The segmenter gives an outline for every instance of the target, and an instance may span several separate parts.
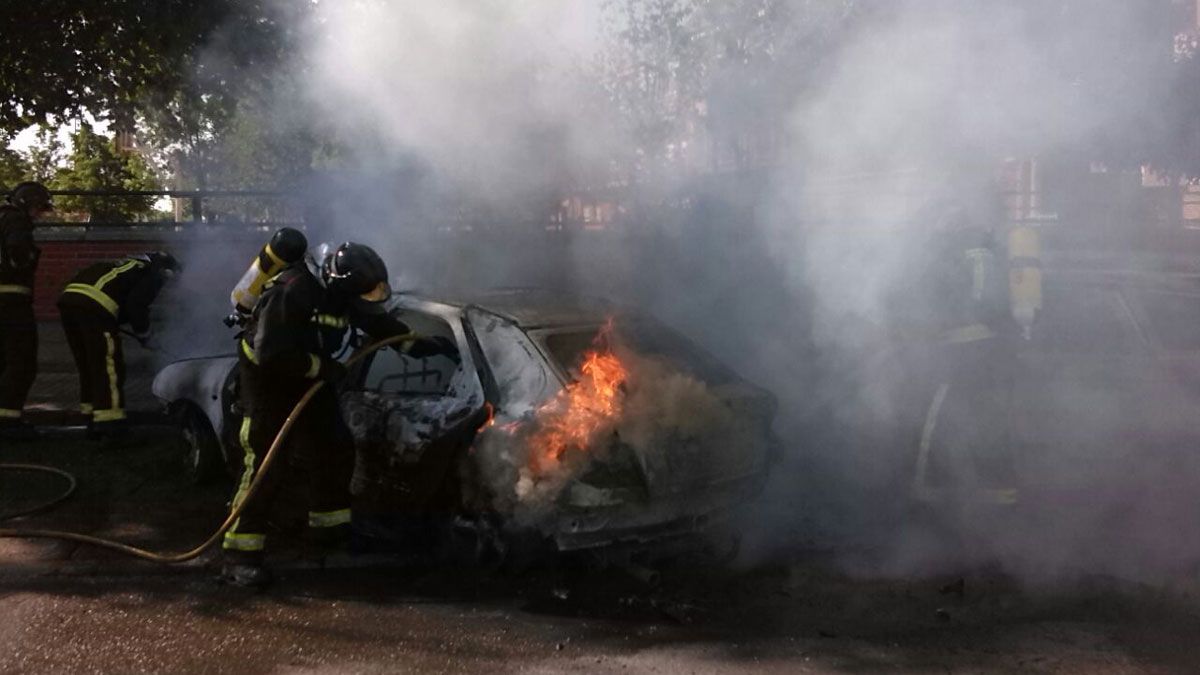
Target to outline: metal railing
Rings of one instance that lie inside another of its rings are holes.
[[[186,221],[173,220],[115,221],[94,220],[80,221],[46,221],[50,225],[83,225],[89,227],[123,226],[136,225],[172,226],[184,223],[199,223],[214,220],[205,218],[206,213],[204,208],[205,200],[214,199],[247,199],[262,198],[291,200],[299,198],[299,193],[276,190],[105,190],[59,189],[50,191],[51,196],[73,196],[106,199],[137,198],[152,197],[178,199],[186,199],[190,201],[191,219]],[[0,189],[0,195],[7,196],[9,191]],[[253,223],[242,218],[241,222],[251,224]]]

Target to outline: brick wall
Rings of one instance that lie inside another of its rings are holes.
[[[138,240],[94,241],[79,240],[38,241],[42,252],[35,284],[35,311],[40,320],[57,318],[55,303],[62,289],[79,269],[98,261],[116,259],[132,253],[139,253],[151,250],[171,250],[161,242],[142,239]]]

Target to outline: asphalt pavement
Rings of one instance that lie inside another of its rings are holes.
[[[548,560],[521,571],[434,563],[410,556],[328,556],[305,547],[287,499],[277,509],[271,547],[279,578],[266,592],[248,592],[217,583],[212,553],[188,565],[164,567],[85,547],[43,540],[0,539],[0,672],[535,672],[913,672],[1196,672],[1200,610],[1194,550],[1196,465],[1192,410],[1200,403],[1200,353],[1185,325],[1161,317],[1193,310],[1186,295],[1091,283],[1049,318],[1024,367],[1035,374],[1017,405],[1025,492],[1017,509],[996,513],[912,513],[880,506],[872,526],[847,526],[817,461],[800,453],[778,468],[763,502],[747,519],[748,546],[731,566],[684,558],[664,563],[662,584],[651,588],[619,571]],[[204,538],[225,514],[232,485],[191,486],[184,477],[180,441],[170,427],[147,425],[131,447],[103,452],[75,430],[57,430],[37,443],[9,443],[0,449],[0,462],[39,462],[69,470],[79,479],[79,494],[53,512],[8,522],[4,526],[58,528],[100,534],[159,550],[184,550]],[[32,402],[44,420],[64,420],[74,403],[73,370],[57,325],[43,325],[41,371]],[[62,489],[54,477],[2,472],[0,476],[0,514],[24,508]],[[144,412],[157,410],[148,383],[161,359],[130,344],[129,408]]]

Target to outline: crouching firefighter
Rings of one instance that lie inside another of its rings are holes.
[[[36,376],[38,338],[33,306],[33,288],[40,252],[33,239],[34,221],[53,209],[50,192],[39,183],[27,182],[16,185],[0,209],[0,438],[15,440],[36,438],[37,434],[22,418],[23,405]]]
[[[150,307],[167,281],[180,271],[180,265],[171,254],[158,250],[113,261],[95,263],[79,271],[64,289],[57,303],[67,341],[79,374],[81,411],[89,416],[88,437],[112,445],[127,436],[124,387],[125,369],[120,326],[128,323],[136,340],[146,345],[151,338]]]
[[[267,283],[252,311],[239,345],[240,403],[244,415],[238,436],[244,452],[245,470],[233,500],[234,509],[241,504],[265,454],[291,411],[310,386],[319,380],[326,382],[298,419],[273,466],[224,539],[223,580],[239,586],[255,587],[267,584],[272,576],[263,563],[269,510],[282,488],[285,473],[280,467],[301,458],[309,471],[309,529],[316,544],[330,548],[344,545],[349,539],[351,515],[349,486],[354,468],[354,442],[340,414],[335,386],[345,375],[345,367],[335,357],[350,327],[359,328],[377,340],[410,333],[407,326],[384,310],[391,293],[386,266],[374,250],[362,244],[344,243],[323,258],[318,271],[303,263],[293,263]],[[457,357],[452,344],[415,338],[396,347],[415,356],[442,354]]]

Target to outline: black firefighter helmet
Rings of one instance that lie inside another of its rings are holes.
[[[21,209],[36,208],[40,210],[49,210],[53,208],[50,192],[43,184],[33,181],[26,181],[18,184],[10,191],[7,197],[8,202]]]
[[[140,257],[150,264],[151,269],[157,272],[162,276],[166,278],[170,278],[182,271],[182,266],[173,255],[165,251],[148,251]]]
[[[332,292],[373,302],[381,302],[388,299],[391,293],[386,265],[380,256],[368,246],[352,242],[345,242],[324,258],[321,271],[325,286]]]
[[[298,230],[290,227],[283,227],[274,234],[269,243],[271,251],[286,264],[291,264],[302,260],[308,248],[308,243],[304,234]]]

